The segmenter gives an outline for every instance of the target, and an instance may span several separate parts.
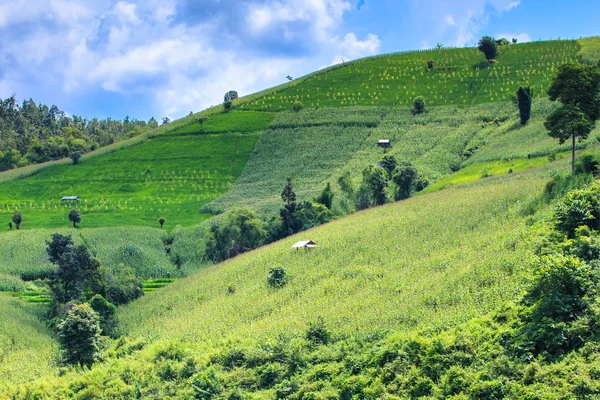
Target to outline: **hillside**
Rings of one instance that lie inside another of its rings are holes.
[[[276,398],[315,399],[383,398],[380,393],[402,393],[399,388],[420,387],[422,359],[483,355],[490,336],[519,323],[521,309],[498,311],[522,297],[532,277],[530,268],[536,254],[549,240],[554,214],[547,184],[567,175],[569,146],[549,137],[542,123],[556,106],[544,96],[558,66],[583,57],[594,59],[598,45],[596,38],[582,41],[555,41],[503,46],[496,62],[487,64],[475,49],[448,49],[381,55],[334,66],[277,87],[236,100],[230,113],[211,108],[126,141],[86,154],[76,166],[67,159],[0,173],[0,220],[7,231],[0,233],[0,291],[32,292],[43,288],[53,266],[47,261],[46,242],[54,232],[72,235],[75,244],[84,244],[109,272],[130,266],[137,279],[173,277],[182,278],[117,309],[119,339],[106,341],[105,359],[90,370],[56,367],[56,338],[42,322],[46,307],[0,293],[4,316],[12,323],[0,325],[0,344],[9,350],[0,353],[0,398],[14,394],[14,398],[173,398],[272,399]],[[277,218],[287,177],[292,178],[298,202],[311,201],[329,182],[333,189],[332,221],[212,266],[205,256],[205,242],[214,223],[225,220],[232,209],[245,205],[255,210],[266,226]],[[337,180],[344,175],[357,186],[365,169],[380,162],[384,154],[412,164],[432,184],[418,196],[356,213],[356,202],[342,192]],[[440,361],[437,371],[427,371],[425,396],[448,398],[454,394],[449,366]],[[532,119],[521,127],[511,96],[521,84],[532,85],[535,94]],[[66,217],[73,206],[59,203],[63,195],[80,195],[81,224],[75,230]],[[270,288],[266,281],[271,268],[284,268],[290,280],[281,289]],[[311,251],[292,251],[291,244],[306,238],[320,245]],[[22,229],[8,231],[7,224],[16,209],[23,213]],[[410,111],[416,96],[424,97],[428,111],[417,116]],[[594,149],[600,135],[598,127],[577,149]],[[332,335],[325,344],[307,339],[311,330]],[[580,187],[591,179],[588,175],[567,181],[568,188]],[[485,373],[475,369],[462,375],[464,382]],[[387,151],[377,147],[377,140],[385,138],[393,143]],[[21,368],[24,357],[40,368]],[[476,330],[472,338],[462,338],[461,331]],[[297,101],[304,105],[300,111],[290,110]],[[166,217],[164,229],[156,220]],[[499,311],[504,321],[492,319]],[[422,349],[413,354],[410,345]]]

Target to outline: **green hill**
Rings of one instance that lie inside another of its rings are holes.
[[[214,108],[84,156],[77,166],[66,160],[0,173],[0,218],[6,226],[16,208],[24,214],[22,229],[0,233],[0,291],[24,291],[41,285],[51,269],[45,250],[46,242],[54,232],[71,234],[76,244],[83,243],[108,268],[131,267],[139,278],[185,277],[118,309],[120,339],[107,342],[106,360],[89,371],[55,367],[56,340],[40,321],[45,306],[0,294],[4,317],[12,322],[0,326],[0,341],[17,344],[0,357],[0,399],[13,393],[15,398],[190,398],[265,399],[282,398],[319,399],[381,398],[384,386],[389,393],[428,385],[425,395],[444,398],[454,395],[449,365],[440,358],[484,356],[487,339],[461,338],[461,330],[475,329],[474,335],[495,335],[489,313],[522,296],[531,276],[528,262],[543,245],[543,234],[550,230],[551,207],[539,201],[549,179],[569,169],[563,153],[568,147],[548,137],[542,123],[555,106],[545,98],[545,91],[560,63],[596,57],[597,39],[504,45],[496,62],[487,64],[475,49],[448,49],[383,55],[335,66],[234,102],[230,113]],[[251,206],[266,220],[282,206],[281,191],[287,177],[292,177],[299,201],[309,201],[329,182],[334,189],[334,221],[210,267],[204,257],[204,243],[211,224],[237,206]],[[338,178],[347,174],[356,183],[365,167],[378,163],[385,153],[413,163],[433,184],[423,193],[410,199],[350,215],[356,209],[338,187]],[[520,85],[532,85],[536,96],[531,122],[521,127],[511,97]],[[78,230],[71,227],[66,214],[74,206],[59,204],[63,195],[80,195],[83,220]],[[267,286],[267,276],[274,266],[287,270],[289,282],[279,290]],[[291,250],[292,243],[304,239],[317,241],[319,247],[309,252]],[[428,111],[420,116],[409,111],[416,96],[424,98]],[[335,336],[328,345],[320,347],[309,336],[323,334],[323,329]],[[598,139],[598,128],[578,148],[590,148]],[[479,370],[474,367],[459,378],[476,381]],[[376,146],[379,139],[391,139],[392,147],[385,151]],[[518,309],[504,319],[518,325]],[[20,368],[27,355],[37,368]],[[422,373],[421,368],[435,364],[438,371]],[[390,367],[388,362],[402,363],[401,352],[410,363]],[[164,230],[157,226],[160,215],[167,219]],[[296,101],[304,104],[301,111],[290,111]],[[438,364],[422,362],[429,354]],[[502,320],[495,329],[507,329]],[[477,398],[487,398],[483,388]]]

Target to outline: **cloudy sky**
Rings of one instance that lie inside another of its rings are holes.
[[[335,63],[380,53],[434,47],[438,42],[448,46],[474,45],[481,36],[487,34],[497,37],[517,38],[521,41],[600,35],[597,18],[600,13],[599,0],[406,0],[48,0],[0,0],[0,99],[16,93],[17,99],[32,98],[37,101],[57,105],[68,113],[86,116],[122,118],[126,115],[140,119],[168,117],[176,118],[221,102],[225,92],[233,88],[243,95],[284,82],[287,75],[297,77]]]

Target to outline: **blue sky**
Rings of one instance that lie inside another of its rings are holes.
[[[225,92],[233,88],[243,95],[284,82],[287,75],[297,77],[332,64],[375,54],[432,47],[438,42],[448,46],[473,46],[481,36],[517,37],[520,42],[543,39],[574,38],[599,34],[600,0],[449,0],[206,0],[0,0],[0,98],[16,93],[18,99],[31,98],[39,102],[57,105],[68,113],[92,117],[133,118],[144,119],[167,116],[176,118],[221,102]]]

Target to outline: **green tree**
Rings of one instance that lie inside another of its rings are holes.
[[[104,290],[107,300],[116,305],[121,305],[126,304],[144,295],[142,280],[136,276],[132,268],[127,267],[120,263],[114,270],[104,270]]]
[[[478,50],[482,52],[485,56],[488,62],[496,58],[498,53],[497,45],[495,40],[489,36],[485,36],[478,42]]]
[[[69,212],[68,217],[69,221],[73,222],[73,226],[74,228],[78,227],[75,225],[80,222],[81,222],[81,215],[78,209],[73,209]]]
[[[586,226],[591,229],[596,230],[600,227],[600,202],[598,197],[597,190],[585,189],[570,191],[557,205],[555,211],[556,227],[560,232],[564,233],[570,238],[574,237],[575,231],[579,226]]]
[[[405,199],[411,196],[413,192],[419,191],[426,187],[428,184],[427,180],[421,176],[415,166],[410,163],[404,163],[397,168],[397,172],[393,175],[392,179],[395,185],[395,194],[394,196],[395,200],[400,200]]]
[[[301,227],[298,219],[296,215],[296,210],[297,206],[296,199],[296,195],[293,189],[292,179],[288,177],[287,179],[287,183],[282,192],[281,197],[284,202],[284,207],[280,211],[280,217],[282,218],[283,230],[285,236],[291,235],[299,231]]]
[[[73,164],[74,165],[78,164],[80,160],[82,155],[80,151],[76,151],[72,153],[71,157]]]
[[[287,274],[285,269],[281,267],[274,267],[270,269],[268,276],[267,281],[270,286],[274,288],[281,288],[287,283],[288,279]]]
[[[20,228],[20,224],[21,224],[23,220],[21,212],[16,210],[13,215],[12,218],[12,223],[13,221],[15,225],[17,230],[21,229]]]
[[[208,117],[201,117],[196,120],[197,122],[200,126],[200,132],[203,132],[203,123],[205,123],[208,119]]]
[[[519,87],[516,98],[520,116],[520,121],[521,125],[526,125],[531,116],[532,96],[532,91],[530,87]]]
[[[363,172],[363,181],[361,185],[364,193],[367,194],[370,205],[384,205],[387,201],[387,186],[388,188],[387,172],[381,167],[368,166]]]
[[[382,167],[387,173],[388,174],[388,178],[391,178],[398,164],[398,162],[395,156],[391,155],[385,155],[379,163],[378,165]]]
[[[73,305],[71,310],[69,310],[66,317],[58,326],[58,336],[61,347],[63,361],[67,364],[77,364],[82,367],[89,366],[100,357],[100,341],[101,331],[98,314],[92,308],[89,304],[85,303],[80,305]]]
[[[89,252],[85,245],[73,246],[68,244],[58,260],[56,269],[50,275],[50,280],[49,284],[53,295],[53,300],[55,308],[74,300],[85,300],[84,293],[90,297],[102,291],[102,281],[100,273],[100,262],[94,257]],[[53,250],[48,250],[48,253],[57,253]]]
[[[107,300],[99,294],[97,294],[91,298],[88,303],[92,308],[98,315],[99,319],[99,323],[101,330],[101,334],[108,336],[114,337],[116,329],[116,306]]]
[[[229,101],[224,101],[223,105],[224,111],[225,112],[227,113],[231,111],[232,105],[232,101],[231,101],[227,100]]]
[[[162,228],[165,222],[165,218],[164,217],[160,217],[158,220],[159,223],[161,228]]]
[[[331,188],[331,184],[328,182],[326,186],[317,197],[316,197],[312,200],[316,203],[322,204],[323,205],[329,209],[331,209],[334,196],[334,194]]]
[[[578,108],[585,113],[591,121],[596,121],[600,116],[600,69],[596,66],[592,65],[574,64],[564,64],[559,67],[559,71],[556,77],[548,91],[549,98],[553,101],[559,100],[563,105],[570,105]]]
[[[46,241],[47,246],[46,249],[50,263],[57,264],[65,252],[71,249],[74,243],[71,236],[66,236],[59,234],[53,234],[50,242]]]
[[[547,118],[544,124],[545,128],[549,131],[549,136],[558,139],[560,144],[571,138],[572,140],[572,154],[571,171],[574,172],[575,168],[575,141],[577,137],[580,141],[585,140],[594,127],[594,123],[582,110],[575,106],[568,104],[557,109],[551,114]]]

